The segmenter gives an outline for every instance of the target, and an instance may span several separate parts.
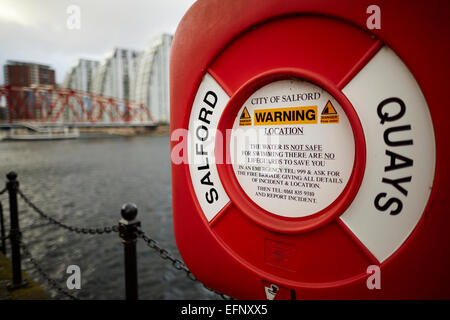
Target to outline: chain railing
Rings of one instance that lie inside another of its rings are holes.
[[[41,216],[40,217],[46,220],[52,224],[56,225],[71,232],[74,232],[80,234],[90,234],[92,235],[97,234],[101,235],[102,234],[107,234],[113,232],[118,232],[118,226],[114,225],[109,227],[97,228],[82,228],[78,227],[70,226],[55,219],[46,214],[40,209],[18,188],[17,192],[27,205],[37,213]]]
[[[58,292],[60,294],[72,300],[79,300],[78,298],[73,295],[62,288],[58,282],[50,277],[47,272],[45,272],[38,262],[34,258],[31,254],[27,246],[22,240],[20,244],[20,245],[25,257],[27,257],[34,268],[46,281],[50,286],[52,288]]]
[[[156,251],[163,260],[170,261],[175,270],[181,271],[191,280],[202,284],[204,288],[218,295],[225,300],[229,300],[231,298],[208,287],[199,281],[183,262],[161,246],[158,242],[148,236],[142,231],[140,221],[136,220],[137,212],[137,207],[133,204],[127,204],[122,207],[121,212],[122,217],[118,224],[107,227],[97,228],[83,228],[71,226],[56,219],[47,214],[32,202],[29,197],[25,195],[19,187],[16,173],[10,172],[7,176],[8,180],[6,187],[0,193],[9,192],[10,212],[10,221],[11,223],[10,232],[7,236],[2,233],[1,238],[2,241],[9,239],[11,243],[13,274],[11,288],[18,288],[28,285],[22,278],[21,271],[21,259],[20,250],[24,251],[24,256],[28,257],[29,261],[37,271],[48,283],[53,288],[59,293],[71,299],[79,299],[68,292],[61,287],[56,280],[52,279],[32,256],[29,250],[25,244],[21,239],[22,235],[19,226],[17,196],[18,194],[24,203],[42,218],[51,224],[77,234],[96,235],[109,234],[113,232],[118,232],[124,246],[125,274],[125,278],[126,300],[138,300],[138,286],[136,245],[137,239],[142,239],[148,247]],[[2,213],[1,201],[0,203],[0,213]],[[3,215],[1,214],[2,222],[3,225]]]
[[[142,230],[138,229],[138,237],[142,239],[146,243],[148,247],[156,251],[163,260],[167,260],[171,262],[172,266],[177,270],[182,271],[186,274],[187,278],[195,282],[199,282],[197,278],[193,274],[184,263],[184,262],[179,259],[174,257],[170,252],[160,246],[158,242],[152,239],[145,234]],[[231,300],[232,298],[214,290],[208,287],[200,282],[203,286],[203,287],[212,292],[218,295],[225,300]]]

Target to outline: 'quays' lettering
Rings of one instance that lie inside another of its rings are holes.
[[[215,187],[214,188],[214,183],[211,179],[210,163],[208,159],[209,155],[207,150],[205,150],[204,144],[207,140],[209,136],[209,131],[210,117],[213,113],[218,99],[216,94],[212,91],[208,91],[203,99],[205,106],[200,109],[198,116],[199,121],[197,126],[195,130],[195,137],[196,141],[195,146],[195,152],[197,156],[201,156],[204,160],[203,159],[203,164],[197,167],[197,170],[205,172],[200,180],[201,185],[210,186],[210,189],[205,193],[205,197],[208,203],[211,204],[219,199],[219,195]]]
[[[413,160],[397,152],[394,148],[401,146],[408,146],[413,145],[413,139],[407,139],[399,140],[395,138],[395,134],[404,131],[411,131],[411,125],[401,125],[385,128],[383,138],[387,147],[391,147],[385,151],[389,164],[384,167],[384,171],[386,176],[382,178],[382,182],[391,187],[385,191],[397,190],[406,198],[408,194],[407,185],[412,180],[412,176],[406,176],[399,178],[390,178],[388,174],[396,171],[413,166]],[[392,97],[384,100],[377,106],[377,112],[381,125],[385,125],[385,123],[394,123],[402,118],[406,111],[406,105],[400,98]],[[389,210],[391,215],[397,215],[402,211],[403,207],[402,198],[392,196],[388,196],[388,192],[381,192],[375,197],[374,204],[376,209],[383,212]],[[385,107],[390,104],[397,104],[398,108],[393,109],[396,111],[386,112]]]

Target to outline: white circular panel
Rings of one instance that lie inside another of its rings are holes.
[[[306,81],[292,79],[275,81],[257,90],[249,97],[241,108],[234,122],[230,143],[230,149],[234,172],[240,185],[249,198],[264,210],[279,216],[296,218],[310,216],[326,208],[337,199],[345,187],[351,175],[354,162],[355,144],[351,125],[341,106],[330,94],[320,87]]]

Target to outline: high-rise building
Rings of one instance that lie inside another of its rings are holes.
[[[55,79],[55,71],[48,65],[26,62],[8,60],[4,67],[4,75],[5,85],[9,85],[13,87],[50,87],[52,88],[56,86]],[[24,120],[39,119],[42,114],[42,105],[38,107],[32,88],[27,89],[21,88],[12,89],[12,94],[6,102],[6,107],[1,108],[1,117],[3,121],[8,118],[13,121],[16,120]]]
[[[170,106],[169,99],[169,62],[170,50],[173,36],[166,34],[162,34],[151,41],[149,47],[139,56],[134,88],[132,95],[132,102],[141,103],[147,106],[154,120],[159,123],[168,123]]]
[[[98,67],[93,79],[92,92],[103,96],[116,98],[116,99],[129,101],[131,98],[131,93],[134,83],[137,62],[140,52],[138,51],[127,49],[116,48],[108,54]]]
[[[94,75],[100,63],[98,61],[83,59],[78,59],[66,75],[63,84],[64,88],[87,92],[91,92],[93,85],[93,81]]]
[[[4,68],[4,77],[5,85],[20,86],[37,86],[48,85],[55,86],[55,72],[50,66],[34,63],[16,61],[8,60]]]

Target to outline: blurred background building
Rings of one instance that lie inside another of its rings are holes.
[[[148,47],[140,56],[138,61],[135,82],[131,98],[133,102],[145,104],[148,107],[154,120],[159,123],[169,123],[169,112],[170,108],[169,101],[169,62],[170,50],[173,36],[166,34],[162,34],[151,41]]]
[[[104,57],[103,61],[98,61],[80,58],[75,62],[66,75],[62,84],[61,88],[76,90],[81,98],[72,103],[76,112],[80,114],[86,111],[94,110],[90,95],[94,95],[117,99],[119,109],[111,112],[125,113],[127,101],[136,105],[144,105],[149,111],[154,122],[161,124],[168,124],[169,118],[170,103],[169,98],[169,64],[170,50],[173,36],[169,34],[161,34],[151,40],[147,48],[143,51],[124,48],[115,48]],[[17,105],[21,101],[26,105],[13,116],[18,119],[24,117],[24,112],[38,120],[42,110],[46,108],[45,103],[40,105],[36,108],[35,98],[31,88],[56,88],[55,77],[55,72],[50,66],[41,64],[8,60],[4,68],[5,85],[27,88],[12,98]],[[0,101],[0,117],[4,119],[8,116],[7,105],[5,101]],[[65,108],[63,116],[68,122],[73,120],[69,108]],[[49,91],[40,94],[46,95],[48,101],[55,98],[55,92]],[[99,119],[107,121],[106,114],[102,114]]]
[[[99,65],[99,61],[90,60],[86,59],[78,59],[66,75],[62,87],[80,91],[91,92],[92,90],[93,79]]]
[[[55,71],[48,65],[26,62],[8,60],[4,68],[4,77],[5,85],[18,86],[37,86],[48,85],[55,86]]]
[[[32,89],[38,87],[52,89],[56,87],[55,78],[55,71],[48,65],[40,64],[31,62],[27,62],[8,60],[4,67],[4,77],[5,85],[15,87],[15,94],[10,98],[10,102],[14,104],[22,104],[22,108],[13,113],[9,114],[8,105],[9,102],[3,96],[0,102],[0,119],[5,120],[11,117],[11,120],[20,119],[24,117],[29,117],[40,118],[42,109],[36,107],[36,103]]]
[[[93,93],[122,100],[130,100],[136,72],[137,62],[140,52],[135,50],[118,48],[116,48],[106,55],[105,59],[101,62],[93,79],[92,92]]]

